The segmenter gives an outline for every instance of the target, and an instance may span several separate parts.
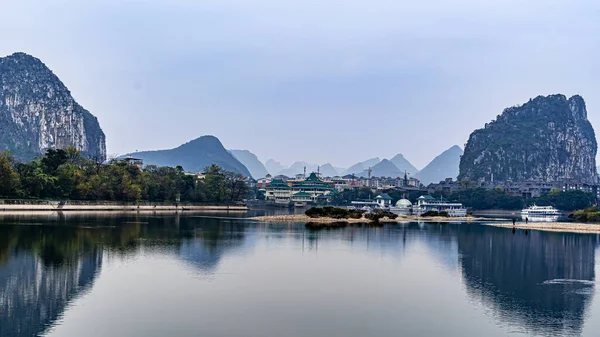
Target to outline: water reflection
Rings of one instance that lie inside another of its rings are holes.
[[[586,314],[594,295],[596,237],[591,235],[556,233],[552,232],[530,231],[526,235],[525,231],[517,230],[514,234],[508,229],[472,226],[462,228],[457,233],[460,262],[467,292],[474,302],[482,302],[492,310],[493,314],[500,322],[531,333],[546,335],[576,335],[581,334]]]
[[[35,336],[58,318],[69,301],[89,288],[92,284],[102,264],[102,249],[91,245],[87,237],[80,232],[57,230],[52,231],[41,227],[0,227],[0,336]]]
[[[428,326],[412,322],[424,317],[414,310],[420,307],[443,314],[457,311],[459,301],[469,298],[471,307],[483,306],[503,332],[510,331],[528,335],[580,335],[594,295],[596,236],[530,231],[526,236],[524,231],[464,224],[424,224],[410,223],[392,226],[372,227],[360,225],[332,230],[306,230],[302,224],[269,224],[232,219],[226,213],[219,218],[192,215],[128,214],[111,215],[53,214],[48,217],[38,216],[0,216],[0,336],[33,336],[43,334],[54,325],[71,302],[90,290],[100,274],[103,264],[109,265],[112,258],[165,254],[178,260],[203,277],[211,278],[222,270],[223,261],[247,258],[254,265],[239,279],[231,275],[226,284],[209,289],[224,292],[214,296],[226,296],[232,290],[224,285],[236,285],[240,288],[255,281],[252,291],[237,293],[238,298],[229,300],[239,306],[253,307],[269,300],[281,322],[291,322],[285,311],[295,318],[303,313],[324,324],[328,313],[316,310],[321,306],[338,308],[338,322],[347,322],[329,331],[333,335],[353,326],[342,318],[353,313],[363,318],[360,332],[364,335],[374,328],[396,333],[402,331],[424,335]],[[457,306],[442,306],[430,287],[452,288],[453,281],[457,289],[450,295]],[[212,311],[228,313],[235,310],[222,304],[208,310],[194,297],[194,309],[208,317]],[[388,286],[381,289],[354,286],[375,282],[368,269],[389,277],[377,281]],[[497,331],[485,326],[485,320],[479,320],[470,327],[483,335],[498,335]],[[290,264],[284,272],[257,268],[284,260]],[[320,296],[304,301],[305,293],[295,295],[298,287],[307,293],[315,290],[312,283],[318,281]],[[431,274],[442,278],[429,284],[429,291],[420,288]],[[408,263],[385,265],[386,270],[378,257]],[[275,289],[279,289],[281,298],[287,298],[287,302],[268,296]],[[252,326],[258,318],[247,312],[246,325]],[[408,318],[386,319],[395,310]],[[454,323],[440,318],[437,322],[441,329]],[[358,308],[372,301],[371,311],[360,312]],[[285,331],[291,336],[304,334],[303,330]],[[318,264],[320,275],[307,274]],[[354,280],[342,279],[337,275],[353,275]],[[342,303],[355,308],[349,312],[344,311]],[[254,293],[262,294],[259,304],[255,302]],[[313,334],[323,333],[315,323]],[[404,288],[396,286],[393,282],[404,283]],[[461,292],[458,280],[462,280],[464,287]],[[338,282],[335,286],[322,281]],[[252,256],[260,248],[261,254]],[[474,334],[447,334],[451,336]]]
[[[206,273],[214,270],[224,252],[244,242],[244,233],[239,224],[232,225],[217,219],[203,218],[182,218],[178,215],[164,216],[149,216],[131,214],[111,216],[80,214],[64,214],[50,213],[29,215],[17,214],[3,217],[4,225],[0,226],[0,336],[35,336],[41,333],[59,317],[70,300],[85,292],[93,283],[101,268],[103,259],[108,255],[129,255],[138,254],[141,245],[148,251],[158,250],[164,253],[170,253],[178,256]]]

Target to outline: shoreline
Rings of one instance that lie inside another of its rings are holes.
[[[600,224],[589,223],[567,222],[531,222],[527,224],[523,223],[518,223],[513,226],[512,222],[508,223],[487,223],[481,225],[504,228],[511,228],[531,230],[549,231],[553,232],[574,233],[596,234],[600,234]]]
[[[174,203],[129,203],[107,202],[100,201],[96,202],[80,201],[62,201],[30,200],[19,202],[7,202],[0,199],[0,213],[25,212],[128,212],[152,212],[157,211],[178,212],[201,211],[216,211],[239,212],[244,212],[248,211],[248,207],[244,205],[206,205],[182,203],[178,204]]]
[[[282,215],[260,216],[248,218],[251,220],[267,222],[300,222],[311,223],[330,224],[343,222],[346,223],[372,223],[375,221],[364,218],[358,219],[347,218],[349,219],[340,219],[324,217],[312,218],[304,214],[294,214],[292,215]],[[468,222],[491,221],[506,221],[506,219],[496,219],[472,217],[429,217],[407,216],[399,216],[395,219],[384,218],[379,221],[381,223],[397,223],[421,221],[426,222]]]

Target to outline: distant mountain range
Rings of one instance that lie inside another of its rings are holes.
[[[285,168],[279,171],[274,174],[270,172],[273,175],[284,175],[289,177],[293,177],[299,174],[303,174],[305,169],[307,174],[314,172],[320,172],[322,176],[327,177],[331,177],[340,175],[340,171],[334,168],[332,164],[328,163],[322,165],[318,165],[309,163],[303,161],[299,161],[292,164],[289,168]]]
[[[182,166],[185,171],[190,172],[197,172],[202,171],[210,165],[215,164],[226,170],[236,172],[246,176],[251,176],[249,170],[229,152],[223,146],[219,139],[213,136],[203,136],[173,149],[163,150],[138,152],[126,155],[142,159],[145,165],[170,166],[173,167]]]
[[[320,165],[313,164],[302,161],[295,162],[288,168],[280,168],[284,166],[272,159],[271,159],[264,164],[271,175],[284,175],[290,177],[304,173],[304,167],[307,173],[319,171],[323,177],[327,177],[353,175],[360,177],[364,177],[368,176],[368,169],[371,168],[372,170],[371,176],[387,176],[396,177],[403,176],[406,171],[409,174],[414,174],[418,171],[402,154],[398,154],[391,159],[382,161],[379,157],[373,158],[357,163],[346,169],[334,167],[331,163]]]
[[[353,165],[347,169],[341,174],[346,175],[359,175],[370,167],[372,167],[379,163],[381,159],[377,157],[375,157]]]
[[[295,162],[288,168],[287,168],[275,173],[275,175],[284,175],[289,177],[293,177],[299,174],[303,174],[304,172],[304,168],[306,168],[306,173],[308,174],[312,172],[316,172],[318,166],[316,165],[301,161],[297,161],[299,162]]]
[[[332,177],[340,175],[340,172],[333,167],[330,163],[325,163],[327,164],[322,165],[318,168],[318,172],[320,172],[322,176],[327,177]]]
[[[268,172],[264,165],[260,161],[255,154],[247,150],[229,150],[230,153],[247,168],[254,179],[258,179],[267,176]]]
[[[455,145],[434,158],[426,167],[414,175],[414,177],[420,180],[422,184],[427,185],[431,183],[437,183],[448,178],[456,179],[459,173],[460,158],[463,154],[463,150],[459,146]]]
[[[383,160],[371,168],[371,177],[400,177],[404,175],[404,171],[402,171],[388,159],[383,159]],[[360,173],[359,176],[368,177],[368,171],[366,170]]]
[[[358,177],[368,177],[368,168],[371,168],[371,177],[403,177],[406,172],[409,176],[417,178],[424,184],[436,183],[447,178],[457,179],[459,166],[460,157],[463,153],[462,149],[458,146],[454,146],[439,155],[420,171],[407,159],[400,153],[389,159],[382,160],[378,157],[373,158],[357,163],[346,169],[337,168],[329,163],[320,166],[302,161],[296,162],[287,168],[282,165],[278,162],[272,159],[268,160],[264,165],[271,175],[284,175],[290,177],[303,173],[306,166],[306,173],[319,171],[325,177],[329,177],[351,175]],[[250,164],[243,162],[248,167]]]
[[[403,176],[404,172],[409,173],[407,174],[413,175],[417,172],[418,172],[417,168],[413,165],[406,159],[404,157],[402,154],[398,154],[391,159],[390,158],[390,162],[394,164],[402,173]]]
[[[286,168],[286,167],[279,162],[275,161],[274,159],[270,159],[265,162],[264,166],[265,166],[269,174],[270,174],[274,176],[278,173]]]

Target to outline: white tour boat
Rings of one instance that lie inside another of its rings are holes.
[[[412,213],[415,215],[420,216],[428,211],[445,212],[451,217],[463,217],[467,216],[467,210],[462,203],[452,202],[448,202],[441,200],[443,199],[438,200],[428,195],[418,197],[416,205],[412,206]]]
[[[560,215],[561,215],[560,211],[555,208],[551,206],[538,206],[534,205],[529,207],[522,210],[521,212],[521,216],[523,220],[527,219],[533,221],[557,221]]]

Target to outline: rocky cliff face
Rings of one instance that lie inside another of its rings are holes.
[[[76,148],[86,155],[104,159],[106,155],[105,136],[96,118],[75,101],[66,87],[40,60],[24,53],[16,53],[10,56],[0,59],[0,150],[10,150],[19,160],[30,160],[50,148],[63,148],[71,146]]]
[[[506,181],[516,181],[531,180],[553,182],[551,181],[572,180],[584,183],[594,184],[596,180],[596,161],[597,145],[594,130],[587,118],[586,104],[581,96],[574,96],[568,99],[563,95],[552,95],[546,97],[540,96],[520,106],[508,108],[492,122],[471,134],[460,162],[460,172],[459,179]]]

